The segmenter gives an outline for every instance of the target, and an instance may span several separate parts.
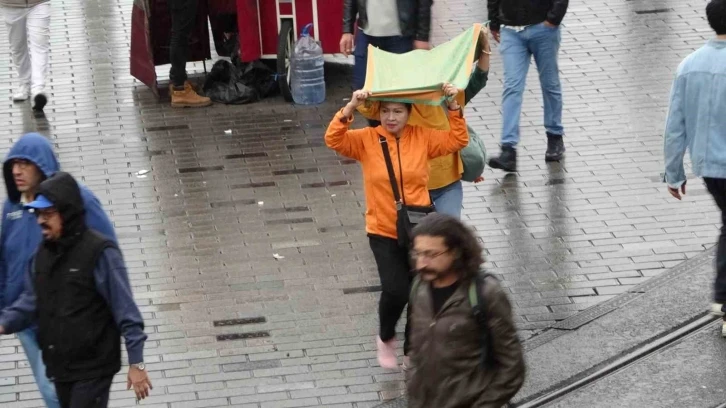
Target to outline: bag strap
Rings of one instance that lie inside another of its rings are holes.
[[[401,208],[403,203],[401,197],[396,179],[390,154],[387,141],[385,137],[379,134],[379,142],[381,146],[387,169],[391,185],[393,192],[395,203],[396,201],[397,210]]]
[[[475,278],[471,280],[468,291],[469,302],[472,308],[472,313],[480,328],[480,342],[482,349],[482,367],[486,369],[491,367],[493,360],[491,355],[492,351],[489,343],[490,337],[489,329],[486,314],[486,307],[485,300],[482,295],[485,284],[485,278],[494,276],[488,273],[479,273]]]
[[[421,279],[419,275],[416,275],[413,280],[409,297],[409,302],[412,303],[414,296],[416,296],[419,287],[421,282]]]

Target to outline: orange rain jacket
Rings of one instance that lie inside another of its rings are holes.
[[[398,140],[381,126],[352,130],[348,130],[352,119],[344,117],[341,109],[330,123],[325,135],[325,141],[328,147],[343,155],[361,162],[363,173],[366,202],[366,231],[371,234],[397,239],[396,224],[397,217],[395,201],[378,135],[386,137],[395,174],[406,205],[426,206],[431,204],[428,188],[429,174],[429,160],[456,152],[467,146],[469,137],[462,110],[449,112],[449,130],[439,130],[407,125]],[[403,181],[399,169],[399,151],[401,167],[403,171]]]

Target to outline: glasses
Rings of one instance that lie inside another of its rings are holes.
[[[411,259],[416,260],[420,259],[425,260],[432,260],[450,251],[449,249],[437,252],[433,251],[421,251],[411,250],[410,255]]]

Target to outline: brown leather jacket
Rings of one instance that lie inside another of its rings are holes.
[[[456,291],[446,302],[439,313],[434,317],[430,285],[422,281],[411,297],[411,345],[412,369],[408,386],[409,408],[501,408],[515,395],[524,382],[525,370],[523,351],[516,332],[509,300],[496,279],[487,276],[483,286],[482,300],[488,326],[491,364],[485,368],[482,362],[482,344],[480,327],[473,315],[468,295],[469,281],[462,281]]]

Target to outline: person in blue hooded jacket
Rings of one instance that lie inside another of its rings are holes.
[[[0,230],[0,309],[10,307],[18,300],[25,289],[25,274],[31,264],[35,251],[43,239],[41,231],[35,216],[25,209],[23,205],[33,201],[40,183],[60,170],[60,166],[56,158],[52,147],[46,137],[36,133],[28,133],[20,138],[11,148],[3,164],[3,173],[8,196],[3,206],[2,223]],[[54,385],[48,380],[37,338],[37,328],[33,326],[17,334],[28,360],[40,392],[48,408],[60,408]],[[117,240],[113,226],[96,196],[86,186],[81,186],[81,194],[86,211],[86,224],[117,244]]]

